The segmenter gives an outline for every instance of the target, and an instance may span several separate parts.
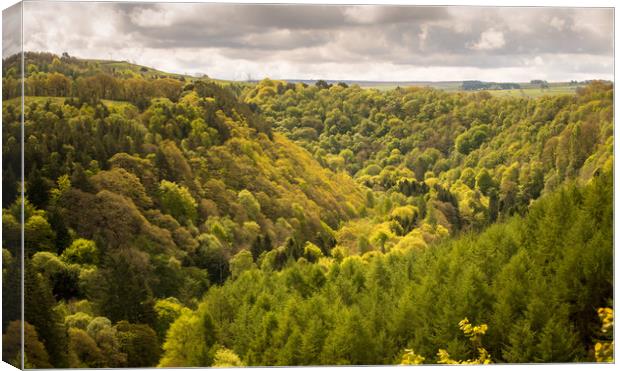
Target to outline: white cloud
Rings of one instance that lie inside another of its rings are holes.
[[[424,50],[426,46],[426,42],[428,35],[428,27],[427,25],[423,25],[422,27],[421,25],[421,30],[419,34],[418,35],[420,50]]]
[[[172,13],[167,11],[162,8],[159,7],[155,8],[147,8],[139,9],[131,13],[130,17],[134,24],[141,27],[163,27],[172,25],[175,20],[175,18]]]
[[[554,27],[555,28],[560,31],[564,29],[566,22],[565,20],[557,17],[552,17],[550,21],[549,22],[550,26]]]
[[[481,33],[480,38],[476,43],[470,45],[470,49],[477,50],[489,50],[500,49],[506,44],[503,32],[491,28]]]
[[[369,24],[376,20],[377,16],[374,7],[364,6],[366,7],[350,7],[345,9],[344,12],[345,17],[354,23],[364,23]]]
[[[544,65],[544,61],[542,57],[538,56],[537,55],[534,59],[534,64],[538,66],[542,66]]]

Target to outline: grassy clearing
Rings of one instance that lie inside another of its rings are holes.
[[[556,95],[575,94],[577,86],[567,86],[552,86],[546,89],[534,88],[535,87],[530,88],[509,90],[488,90],[488,92],[495,96],[516,97],[527,97],[534,98],[542,96],[551,95]]]
[[[40,103],[44,103],[48,101],[55,103],[62,103],[70,97],[62,97],[40,96],[25,96],[25,103],[26,105],[33,102]],[[124,101],[118,101],[104,99],[100,101],[107,107],[112,109],[136,108],[132,103]],[[9,99],[3,101],[3,104],[16,105],[20,103],[20,97]]]

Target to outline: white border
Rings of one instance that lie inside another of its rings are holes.
[[[615,2],[611,0],[592,0],[588,1],[580,0],[523,0],[519,1],[511,0],[502,1],[496,0],[458,0],[436,1],[423,0],[411,1],[398,1],[390,0],[386,1],[374,0],[338,0],[334,1],[326,0],[289,0],[285,1],[245,0],[221,0],[219,1],[196,1],[194,2],[247,3],[316,4],[355,4],[360,5],[367,4],[396,5],[423,5],[446,6],[452,5],[473,6],[515,6],[536,7],[545,6],[568,7],[610,7],[615,8]],[[614,364],[540,364],[508,365],[495,364],[486,366],[467,366],[474,370],[486,370],[490,368],[503,370],[516,369],[522,370],[526,368],[531,369],[562,370],[607,370],[616,369]],[[616,225],[615,210],[618,210],[619,201],[616,195],[616,187],[614,186],[614,278],[616,275],[619,264],[618,254],[615,254],[615,248],[618,244],[618,235]],[[370,370],[377,370],[396,367],[398,366],[360,366],[358,367],[337,367],[338,370],[347,371],[359,370],[360,367]],[[614,185],[619,184],[618,162],[614,162]],[[0,0],[2,10],[18,2],[13,0]],[[615,55],[617,48],[618,39],[614,37],[614,76],[618,61]],[[303,367],[303,370],[314,371],[328,369],[337,369],[330,367]],[[5,363],[0,362],[0,371],[16,369]],[[273,367],[257,367],[251,369],[259,371],[266,371],[274,369]],[[618,120],[618,111],[614,109],[614,134],[615,132],[615,124]],[[614,283],[614,297],[618,297],[618,285]],[[614,96],[614,107],[618,107],[618,97],[617,92]],[[118,1],[121,2],[156,2],[144,0]],[[614,16],[614,35],[615,37],[617,28],[617,20]],[[618,144],[617,136],[614,142],[614,155]],[[179,0],[168,0],[167,2],[192,2]],[[281,369],[295,369],[299,367],[277,367]],[[169,368],[169,370],[187,370],[187,368]],[[416,366],[426,368],[443,366],[428,366]],[[618,357],[618,348],[616,344],[615,353]],[[63,0],[80,2],[79,0]],[[150,370],[148,369],[133,369],[137,370]]]

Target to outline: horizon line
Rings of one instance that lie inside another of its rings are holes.
[[[564,83],[576,81],[578,83],[586,83],[592,81],[602,81],[615,83],[614,79],[597,79],[597,78],[581,80],[549,80],[541,78],[536,78],[529,81],[517,81],[513,80],[497,81],[472,79],[450,80],[375,80],[353,79],[306,78],[277,78],[268,76],[258,79],[231,79],[212,76],[203,72],[177,72],[167,71],[125,59],[113,59],[87,58],[67,54],[69,57],[81,60],[103,62],[115,62],[126,63],[137,66],[149,68],[159,72],[193,78],[201,78],[206,77],[213,80],[219,80],[240,83],[255,83],[267,79],[279,81],[296,82],[316,82],[321,81],[337,83],[339,82],[357,84],[369,83],[374,84],[418,84],[441,83],[456,83],[471,82],[494,83],[501,84],[505,83],[528,84],[535,80],[540,80],[549,83]],[[48,53],[61,58],[62,54],[58,54],[51,51],[31,51],[21,51],[2,58],[3,62],[22,53]]]

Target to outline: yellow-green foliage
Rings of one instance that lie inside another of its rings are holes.
[[[81,312],[79,312],[65,317],[65,325],[70,328],[73,327],[85,330],[92,320],[93,318],[88,314]]]
[[[371,248],[369,240],[369,236],[374,224],[371,219],[365,218],[360,219],[356,219],[348,222],[338,229],[335,236],[338,243],[340,245],[347,248],[351,253],[357,253],[361,254],[367,251]]]
[[[156,322],[155,329],[161,339],[165,339],[166,333],[172,323],[182,314],[184,307],[176,298],[168,298],[162,299],[156,301],[154,308],[156,316]]]
[[[396,234],[392,231],[391,226],[389,222],[385,222],[380,224],[375,225],[369,236],[369,241],[374,247],[382,252],[388,251],[394,244],[397,239]]]
[[[412,229],[417,218],[419,213],[419,211],[417,207],[409,205],[405,206],[401,206],[393,209],[390,214],[390,219],[397,221],[406,233]]]
[[[214,362],[212,367],[221,368],[242,367],[246,366],[233,351],[225,348],[220,348],[222,349],[217,350],[214,357]]]
[[[120,62],[86,60],[43,53],[26,53],[25,103],[23,116],[18,95],[17,57],[6,58],[3,79],[3,284],[18,291],[24,273],[26,367],[105,367],[388,364],[402,358],[403,362],[481,363],[512,362],[611,361],[612,309],[601,309],[601,332],[591,308],[610,306],[613,290],[613,84],[594,80],[570,96],[494,98],[490,93],[450,93],[427,88],[369,89],[321,81],[312,86],[270,80],[245,84],[220,82],[165,73]],[[7,300],[5,322],[10,335],[19,330],[20,306]],[[8,338],[10,363],[19,358],[15,340]],[[466,315],[475,316],[480,326],[458,321]],[[21,266],[22,226],[25,232],[24,270]],[[19,180],[21,157],[27,161],[23,182]],[[22,118],[28,133],[21,148]]]
[[[412,231],[406,235],[402,237],[394,247],[394,251],[395,250],[422,249],[427,247],[427,243],[424,239],[423,234],[420,230],[417,229]]]
[[[472,325],[467,318],[466,318],[459,322],[459,328],[463,333],[471,342],[478,352],[478,358],[460,361],[452,359],[449,354],[445,349],[439,349],[437,353],[437,363],[442,364],[491,364],[491,358],[487,351],[481,346],[482,337],[486,332],[488,328],[487,324],[476,325]],[[411,349],[405,349],[405,350],[401,363],[403,365],[415,365],[424,363],[425,358],[417,354]]]
[[[318,261],[322,256],[323,258],[323,254],[320,248],[314,244],[310,242],[307,242],[304,247],[304,257],[310,262],[318,262]]]
[[[209,366],[207,344],[204,343],[204,331],[202,321],[199,314],[194,313],[188,309],[183,309],[178,319],[173,322],[168,331],[163,346],[164,353],[159,363],[158,367],[177,367],[200,366]]]
[[[246,365],[278,364],[287,365],[330,364],[376,364],[428,362],[486,364],[493,362],[564,362],[580,360],[595,361],[592,338],[600,342],[601,337],[588,326],[578,326],[573,317],[577,315],[580,321],[592,322],[591,303],[606,303],[613,291],[610,277],[613,270],[612,186],[610,172],[605,172],[584,187],[567,185],[535,202],[524,217],[516,216],[504,222],[496,223],[481,233],[467,233],[457,239],[445,239],[426,248],[392,249],[384,254],[377,251],[345,256],[351,250],[337,245],[331,251],[332,259],[324,258],[314,265],[303,259],[289,263],[280,270],[267,269],[246,271],[236,279],[211,288],[202,303],[213,318],[217,342],[229,346]],[[475,321],[461,320],[466,313],[476,313]],[[177,341],[189,341],[194,335],[190,333]],[[204,308],[194,312],[199,318],[205,315]],[[416,232],[433,226],[424,223]],[[541,292],[557,292],[559,295],[541,295]]]
[[[419,365],[424,363],[425,357],[423,357],[417,354],[411,349],[405,349],[400,365]]]
[[[252,254],[247,250],[240,250],[236,255],[232,257],[230,261],[231,276],[234,280],[236,278],[245,271],[251,269],[255,267],[255,265],[252,258]]]
[[[197,204],[187,188],[182,186],[179,186],[173,182],[162,180],[159,190],[160,190],[162,207],[163,211],[171,215],[181,222],[192,221],[196,219],[196,208]]]
[[[62,254],[60,258],[69,263],[74,263],[86,265],[97,265],[99,258],[99,251],[98,251],[94,241],[83,239],[75,239],[72,243]]]
[[[397,191],[409,196],[432,194],[423,209],[418,202],[422,219],[432,212],[433,224],[438,223],[453,233],[459,228],[479,228],[502,217],[525,210],[530,201],[555,188],[564,180],[574,178],[578,175],[584,179],[591,177],[611,156],[612,86],[603,82],[593,82],[573,96],[550,95],[534,100],[515,98],[495,98],[488,94],[453,94],[432,89],[410,88],[381,91],[353,86],[304,86],[269,80],[245,89],[245,100],[261,107],[264,116],[280,131],[306,148],[324,165],[335,170],[347,170],[359,183],[380,191]],[[432,190],[434,185],[441,185],[456,199],[451,208],[444,197],[438,205]],[[402,180],[425,181],[431,190],[425,190]],[[315,135],[298,135],[305,130],[313,130]],[[394,109],[387,102],[398,102],[400,109]],[[267,88],[271,94],[259,94]]]
[[[597,312],[601,322],[601,334],[606,337],[610,336],[613,340],[601,341],[597,341],[594,348],[595,354],[595,358],[597,362],[612,363],[614,362],[614,345],[613,336],[614,316],[612,308],[599,308]]]

